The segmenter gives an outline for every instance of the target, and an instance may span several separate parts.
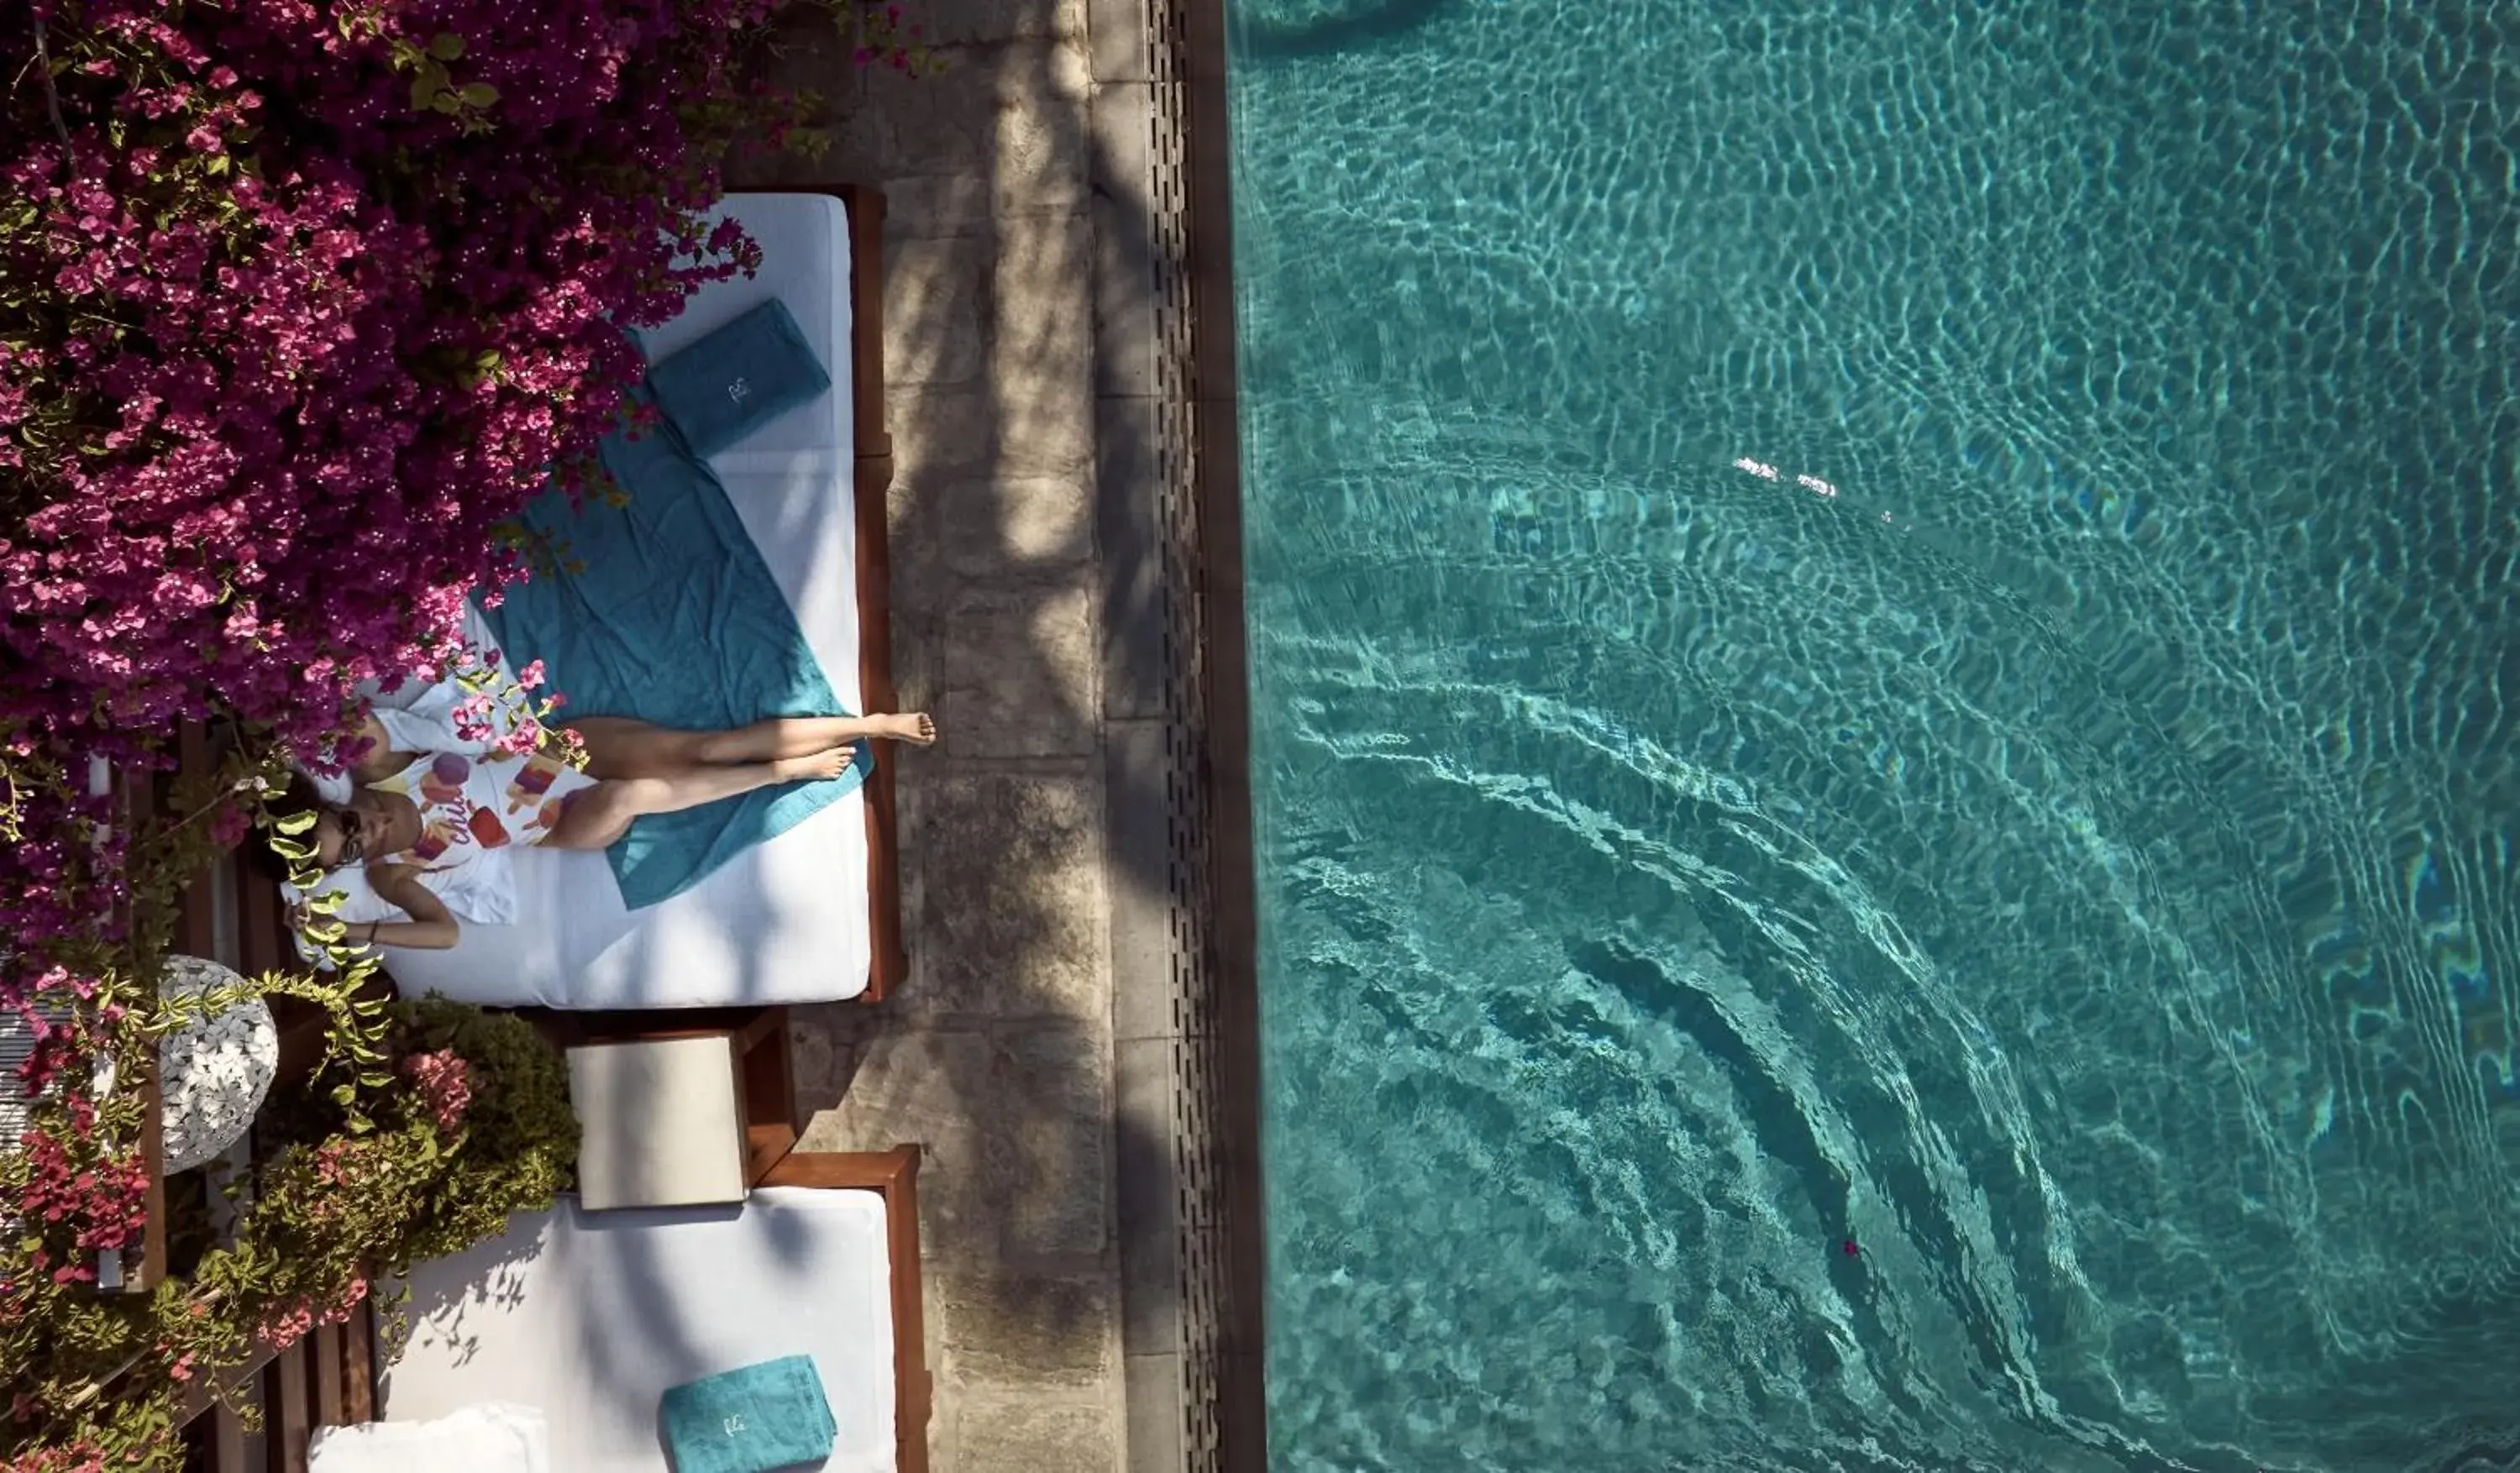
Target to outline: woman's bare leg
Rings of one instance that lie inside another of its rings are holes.
[[[678,731],[628,717],[587,717],[565,723],[578,734],[587,757],[587,775],[606,781],[643,779],[683,771],[700,765],[696,754],[697,744],[705,734]]]
[[[894,715],[774,718],[730,731],[707,733],[675,730],[629,718],[590,717],[571,723],[586,746],[588,772],[599,779],[670,778],[703,766],[741,766],[813,755],[855,740],[878,737],[926,744],[934,739],[934,725],[924,712]]]
[[[716,764],[758,762],[814,754],[841,744],[872,737],[926,744],[934,740],[933,721],[923,712],[852,716],[775,718],[735,730],[703,735],[697,747],[701,762]]]
[[[809,755],[745,765],[698,766],[672,777],[609,778],[576,793],[542,844],[554,849],[600,849],[619,839],[638,816],[675,812],[782,783],[836,778],[849,769],[854,748],[839,747]]]

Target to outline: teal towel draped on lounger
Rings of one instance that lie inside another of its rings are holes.
[[[602,459],[629,499],[620,509],[591,498],[581,512],[553,490],[525,512],[527,527],[551,541],[572,570],[545,571],[509,589],[500,606],[482,610],[515,670],[537,658],[545,663],[550,686],[568,699],[559,717],[627,716],[685,731],[723,731],[774,716],[845,715],[777,584],[716,476],[666,423],[631,438],[618,428],[601,442]],[[838,780],[768,788],[679,813],[642,817],[608,853],[627,908],[655,905],[695,884],[738,853],[793,827],[863,781],[874,764],[873,743],[861,741],[852,770]]]
[[[676,1473],[756,1473],[821,1462],[831,1455],[837,1427],[811,1357],[790,1356],[715,1375],[665,1391],[661,1408],[663,1432]]]

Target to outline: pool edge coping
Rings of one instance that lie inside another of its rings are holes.
[[[1093,93],[1097,446],[1148,446],[1147,464],[1098,464],[1096,521],[1106,590],[1103,705],[1109,843],[1136,856],[1113,870],[1162,871],[1170,883],[1160,906],[1112,906],[1115,1185],[1123,1303],[1122,1388],[1128,1469],[1255,1473],[1267,1467],[1255,930],[1227,90],[1227,19],[1223,0],[1087,0]],[[1162,775],[1164,818],[1125,811],[1126,796],[1150,769]]]

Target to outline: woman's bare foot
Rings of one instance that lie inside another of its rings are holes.
[[[773,764],[781,782],[832,780],[844,775],[851,767],[855,754],[855,743],[844,743],[824,751],[805,756],[784,759]]]
[[[870,735],[919,745],[931,744],[935,739],[935,725],[929,714],[923,711],[894,714],[870,714],[866,719]]]

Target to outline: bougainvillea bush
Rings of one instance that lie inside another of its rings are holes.
[[[24,1229],[37,1239],[28,1282],[12,1283],[0,1317],[0,1385],[7,1386],[11,1469],[75,1449],[96,1450],[110,1468],[169,1434],[177,1401],[218,1368],[243,1363],[258,1349],[285,1350],[316,1328],[367,1311],[378,1280],[496,1234],[514,1212],[547,1206],[564,1183],[578,1137],[561,1055],[517,1017],[431,999],[380,1011],[377,1083],[343,1100],[321,1089],[266,1109],[266,1149],[248,1178],[229,1184],[237,1203],[235,1227],[187,1272],[139,1303],[99,1295],[68,1269],[78,1261],[69,1227],[53,1210],[80,1192],[116,1188],[126,1216],[134,1184],[71,1170],[51,1151],[26,1153],[4,1171],[33,1219]],[[397,1321],[386,1299],[388,1345]]]
[[[97,1056],[143,1051],[159,1029],[153,982],[179,893],[213,844],[241,838],[289,756],[337,756],[357,681],[441,671],[454,658],[463,596],[526,573],[532,550],[510,532],[521,505],[555,481],[580,494],[640,362],[619,328],[660,322],[700,283],[748,267],[754,252],[737,230],[701,223],[737,155],[808,139],[817,101],[752,82],[773,0],[32,0],[0,19],[0,1002],[43,1038],[27,1087],[51,1086],[37,1138],[0,1164],[51,1220],[40,1266],[23,1238],[0,1229],[0,1325],[24,1313],[29,1285],[70,1286],[95,1249],[127,1240],[134,1129],[128,1099],[85,1095]],[[118,803],[166,767],[178,722],[219,719],[248,739],[169,822],[138,821]],[[860,62],[924,71],[929,62],[890,7],[819,0]],[[345,1089],[372,1086],[371,1036],[342,1045]],[[18,1443],[0,1406],[0,1461]]]
[[[252,712],[303,745],[337,731],[344,689],[359,677],[429,666],[468,588],[506,576],[493,532],[558,471],[573,482],[639,367],[617,325],[661,321],[697,284],[737,270],[748,248],[733,227],[698,231],[736,137],[773,139],[797,120],[789,101],[740,87],[733,67],[766,0],[326,6],[258,0],[228,7],[100,0],[51,6],[49,87],[19,85],[10,97],[15,153],[0,169],[0,631],[12,658],[0,686],[0,724],[21,732],[101,738],[222,707]]]

